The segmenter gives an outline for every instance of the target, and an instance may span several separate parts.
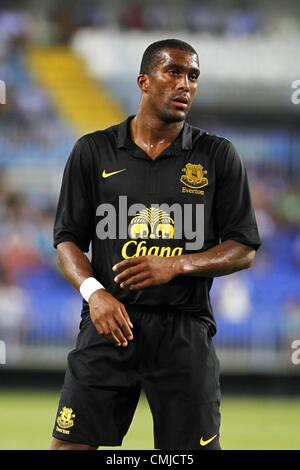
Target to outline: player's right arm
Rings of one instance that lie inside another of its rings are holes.
[[[88,278],[94,276],[90,261],[84,253],[88,252],[94,229],[94,209],[95,203],[91,189],[91,175],[93,175],[93,153],[86,135],[78,140],[72,151],[65,167],[60,193],[54,227],[54,245],[57,249],[59,267],[68,281],[78,290],[83,282]],[[88,299],[91,320],[99,333],[117,345],[127,346],[128,340],[132,339],[131,322],[123,304],[115,298],[104,289],[98,289]]]
[[[90,296],[89,301],[90,316],[93,323],[99,333],[118,346],[127,346],[129,340],[133,339],[131,327],[133,327],[128,314],[123,304],[114,297],[103,288],[96,291]],[[68,241],[57,244],[58,261],[58,265],[67,280],[78,290],[85,279],[93,276],[93,272],[91,264],[87,257],[74,242]]]

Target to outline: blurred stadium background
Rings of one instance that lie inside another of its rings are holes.
[[[73,347],[79,324],[81,299],[57,271],[52,239],[52,228],[63,167],[76,138],[86,132],[110,126],[136,110],[139,95],[135,80],[143,51],[150,42],[167,37],[177,37],[191,43],[199,52],[201,68],[198,97],[187,120],[193,124],[233,140],[247,167],[263,245],[251,270],[215,280],[211,295],[219,330],[215,339],[222,367],[223,401],[223,448],[234,449],[300,449],[300,366],[292,363],[292,342],[300,339],[300,106],[291,104],[292,82],[300,78],[299,62],[300,36],[300,4],[295,0],[281,2],[228,0],[220,2],[181,0],[161,2],[157,0],[131,1],[28,1],[0,1],[0,78],[6,85],[6,103],[0,106],[0,449],[35,449],[48,447],[67,353]],[[152,429],[148,407],[142,397],[135,421],[123,448],[152,449]]]

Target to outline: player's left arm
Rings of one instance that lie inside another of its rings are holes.
[[[113,269],[116,273],[115,282],[119,283],[122,288],[128,287],[132,290],[136,290],[152,286],[164,284],[176,277],[182,275],[205,277],[213,277],[226,275],[241,270],[248,268],[251,266],[255,256],[256,250],[250,246],[238,242],[233,240],[227,240],[203,252],[170,257],[151,256],[151,255],[127,259],[116,264]]]

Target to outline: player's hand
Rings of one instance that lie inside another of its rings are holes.
[[[116,345],[126,347],[129,341],[133,339],[132,330],[133,326],[124,305],[104,289],[101,289],[96,291],[91,295],[89,300],[90,314],[91,319],[98,332]]]
[[[112,267],[113,271],[119,271],[115,278],[114,277],[115,282],[119,283],[121,288],[127,287],[131,290],[137,290],[152,286],[164,284],[168,282],[179,274],[177,265],[178,257],[162,257],[151,255],[146,255],[127,259],[118,263]]]

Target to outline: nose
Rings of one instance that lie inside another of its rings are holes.
[[[178,88],[179,90],[183,90],[187,92],[190,90],[190,83],[189,79],[188,74],[182,74],[179,81],[178,82]]]

